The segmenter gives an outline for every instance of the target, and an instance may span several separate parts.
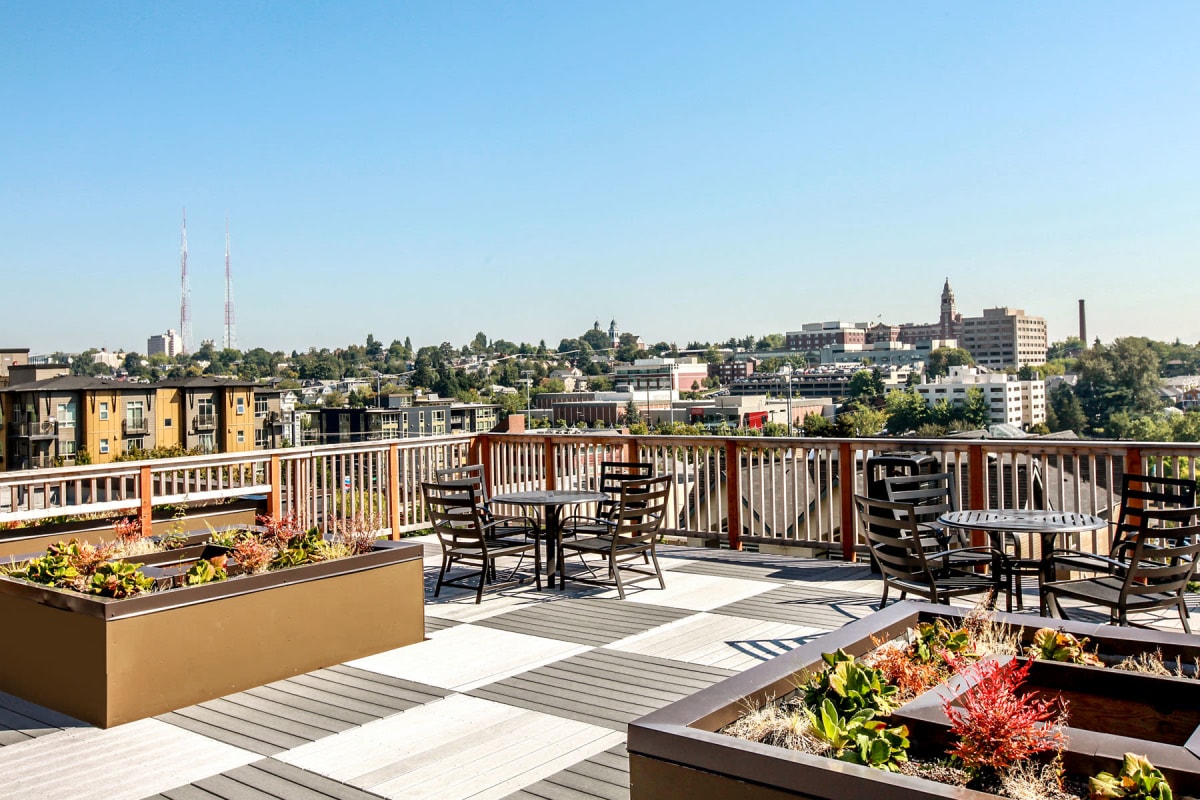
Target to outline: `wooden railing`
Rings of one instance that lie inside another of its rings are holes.
[[[59,517],[138,515],[148,532],[153,507],[216,501],[262,494],[272,515],[295,514],[302,525],[329,528],[340,518],[370,519],[394,535],[427,527],[418,485],[440,467],[483,462],[492,493],[545,488],[596,488],[602,461],[650,461],[657,472],[674,476],[669,530],[739,549],[746,543],[800,548],[853,559],[863,543],[853,506],[853,495],[868,491],[868,468],[876,456],[914,451],[934,456],[936,469],[954,472],[960,507],[1016,507],[1082,511],[1111,518],[1118,503],[1121,475],[1126,469],[1158,475],[1195,477],[1200,460],[1200,445],[1049,440],[841,439],[634,436],[617,434],[567,435],[524,433],[446,436],[0,473],[0,523],[30,524]],[[1101,551],[1107,547],[1106,532],[1083,544]]]

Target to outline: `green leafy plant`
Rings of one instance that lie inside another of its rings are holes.
[[[201,559],[195,562],[185,574],[185,583],[190,586],[197,585],[223,580],[227,578],[227,572],[225,567],[226,561],[224,556],[219,556],[211,559]]]
[[[947,654],[961,656],[969,654],[973,649],[972,637],[966,628],[951,630],[940,618],[931,623],[919,623],[910,647],[912,657],[924,663],[941,662],[948,662]]]
[[[309,532],[297,535],[288,540],[287,545],[279,549],[277,554],[271,563],[271,568],[275,569],[293,567],[312,562],[312,555],[322,540],[318,532],[314,529]]]
[[[98,565],[87,585],[87,591],[92,594],[118,599],[135,595],[148,590],[153,586],[154,581],[140,571],[141,564],[133,564],[121,561],[107,561]]]
[[[841,715],[832,701],[827,697],[816,710],[808,709],[810,729],[814,737],[828,745],[834,758],[848,762],[890,771],[897,771],[899,762],[906,761],[909,744],[907,726],[889,727],[883,722],[874,718],[874,711],[864,708],[848,718]]]
[[[1146,757],[1127,752],[1124,755],[1121,769],[1118,775],[1102,772],[1089,780],[1089,790],[1091,798],[1127,798],[1131,800],[1173,800],[1173,793],[1162,772],[1154,767]]]
[[[77,568],[72,564],[70,558],[64,554],[48,554],[30,560],[17,569],[10,572],[10,576],[45,585],[63,587],[71,587],[79,575]]]
[[[1060,629],[1042,628],[1035,633],[1031,644],[1027,651],[1028,656],[1035,659],[1100,666],[1102,662],[1096,654],[1087,652],[1085,648],[1089,640],[1085,637],[1079,640],[1073,635]]]
[[[187,545],[188,537],[185,530],[186,518],[186,511],[185,507],[179,507],[173,514],[171,525],[166,533],[159,538],[160,545],[166,550],[180,549]]]
[[[208,530],[210,543],[223,547],[234,548],[242,540],[252,535],[250,532],[240,529],[233,528],[219,531],[213,528],[208,522],[205,523]]]
[[[856,661],[852,656],[840,649],[833,653],[821,654],[829,668],[816,675],[805,689],[805,701],[807,706],[818,707],[826,700],[831,700],[838,713],[848,718],[863,710],[881,714],[890,713],[896,705],[897,688],[886,681],[881,671]]]

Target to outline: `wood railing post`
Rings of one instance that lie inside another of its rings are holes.
[[[484,482],[487,489],[487,493],[489,497],[495,491],[495,486],[491,454],[492,454],[492,440],[490,435],[475,437],[478,448],[476,453],[477,463],[483,464]]]
[[[151,469],[150,465],[142,465],[139,469],[139,494],[140,500],[139,519],[142,537],[150,537],[153,532],[153,489]]]
[[[387,499],[389,519],[389,524],[391,532],[389,539],[396,540],[400,539],[401,510],[400,486],[399,475],[399,444],[393,443],[388,446],[387,460],[388,468]]]
[[[968,448],[968,484],[967,498],[965,508],[985,509],[990,507],[985,483],[986,455],[981,444],[970,444]],[[988,544],[987,532],[976,530],[971,532],[971,540],[972,546],[984,546]],[[998,502],[1002,501],[1002,497],[998,497]]]
[[[267,500],[267,515],[273,519],[278,520],[282,518],[283,514],[282,480],[281,469],[281,460],[279,455],[272,455],[270,458],[269,475],[271,488]]]
[[[852,446],[849,442],[841,442],[839,446],[839,479],[840,489],[839,496],[840,502],[842,557],[845,562],[857,562],[857,533],[854,497],[856,490],[855,458]]]
[[[727,490],[727,530],[730,550],[742,550],[740,513],[741,501],[741,459],[736,442],[731,440],[725,442],[725,451]]]
[[[545,479],[545,489],[554,491],[557,487],[557,472],[554,459],[554,444],[551,437],[545,436],[543,439],[543,455],[544,463],[543,467]]]

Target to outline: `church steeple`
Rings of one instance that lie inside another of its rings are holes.
[[[944,339],[957,338],[956,331],[956,324],[960,318],[956,311],[955,298],[947,277],[945,281],[941,296],[941,304],[939,322],[939,328],[940,338]]]

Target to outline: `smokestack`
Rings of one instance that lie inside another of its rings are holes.
[[[1082,343],[1083,348],[1087,350],[1088,344],[1086,324],[1085,299],[1078,300],[1079,308],[1079,337]]]

